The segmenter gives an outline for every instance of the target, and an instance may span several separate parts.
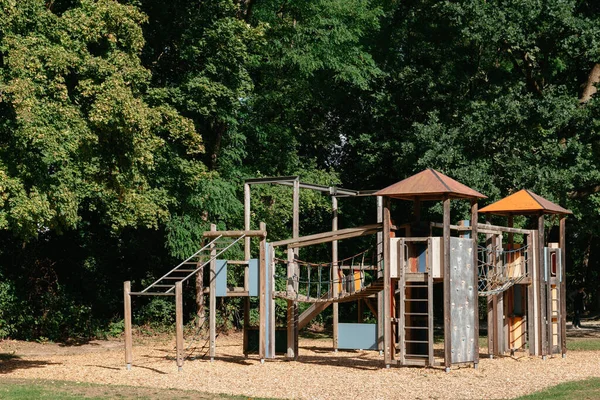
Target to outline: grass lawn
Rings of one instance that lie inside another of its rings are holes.
[[[557,400],[562,399],[594,400],[600,398],[600,378],[590,378],[585,380],[580,381],[566,382],[539,392],[517,398],[517,400],[529,400],[536,399],[540,400],[555,399]]]
[[[151,388],[93,384],[89,383],[79,383],[63,381],[53,381],[22,379],[6,379],[0,378],[0,398],[4,400],[29,400],[33,399],[66,400],[84,399],[91,400],[119,399],[126,400],[162,400],[166,399],[181,400],[187,399],[192,400],[219,400],[234,399],[238,400],[247,399],[247,397],[239,396],[217,395],[196,391],[192,391],[168,389],[157,389]]]

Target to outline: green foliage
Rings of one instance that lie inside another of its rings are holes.
[[[488,195],[490,202],[525,187],[574,211],[568,223],[568,281],[594,282],[598,280],[600,149],[597,97],[581,105],[579,97],[593,65],[600,60],[600,10],[596,2],[571,0],[487,2],[334,0],[192,1],[187,0],[71,1],[0,0],[0,274],[0,336],[45,337],[51,340],[101,331],[118,332],[123,280],[131,280],[135,288],[154,281],[178,261],[196,252],[211,222],[221,229],[242,228],[242,181],[250,177],[299,175],[303,181],[361,189],[378,189],[428,167],[435,168]],[[252,188],[252,229],[266,221],[270,241],[291,236],[292,189],[261,184]],[[330,229],[331,202],[327,195],[301,190],[301,235]],[[375,211],[371,199],[340,199],[340,228],[374,221]],[[141,299],[136,319],[171,324],[172,303]],[[317,261],[330,259],[328,245],[301,250],[301,258]],[[224,324],[236,324],[237,299],[223,306]],[[408,220],[411,208],[397,202],[393,217],[398,224]],[[350,241],[340,245],[340,252],[350,254],[367,243]],[[423,207],[423,218],[439,219],[440,207]],[[458,218],[468,215],[467,205],[456,203],[451,212]],[[232,268],[229,283],[240,279]]]

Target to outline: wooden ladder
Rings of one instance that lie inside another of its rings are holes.
[[[433,282],[429,273],[419,275],[423,278],[416,280],[405,278],[401,280],[399,306],[398,337],[398,343],[399,356],[401,365],[434,365],[433,342]]]

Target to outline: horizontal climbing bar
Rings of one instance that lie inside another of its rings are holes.
[[[247,237],[267,237],[267,232],[263,230],[254,230],[240,231],[236,230],[234,231],[204,231],[203,237],[211,238],[216,237],[237,237],[245,235]]]
[[[287,246],[290,248],[294,248],[301,247],[344,239],[371,234],[375,233],[382,229],[382,223],[374,224],[351,228],[341,229],[341,230],[325,232],[317,234],[273,242],[271,243],[273,247],[283,246]]]

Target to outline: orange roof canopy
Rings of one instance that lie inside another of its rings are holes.
[[[488,213],[502,215],[527,214],[535,214],[539,213],[548,214],[572,214],[572,212],[526,189],[523,189],[483,208],[478,211],[481,213]]]
[[[441,200],[446,196],[457,199],[466,199],[487,198],[486,196],[451,178],[433,169],[427,169],[417,174],[403,180],[376,192],[375,195],[407,200],[414,200],[417,198],[424,200]]]

